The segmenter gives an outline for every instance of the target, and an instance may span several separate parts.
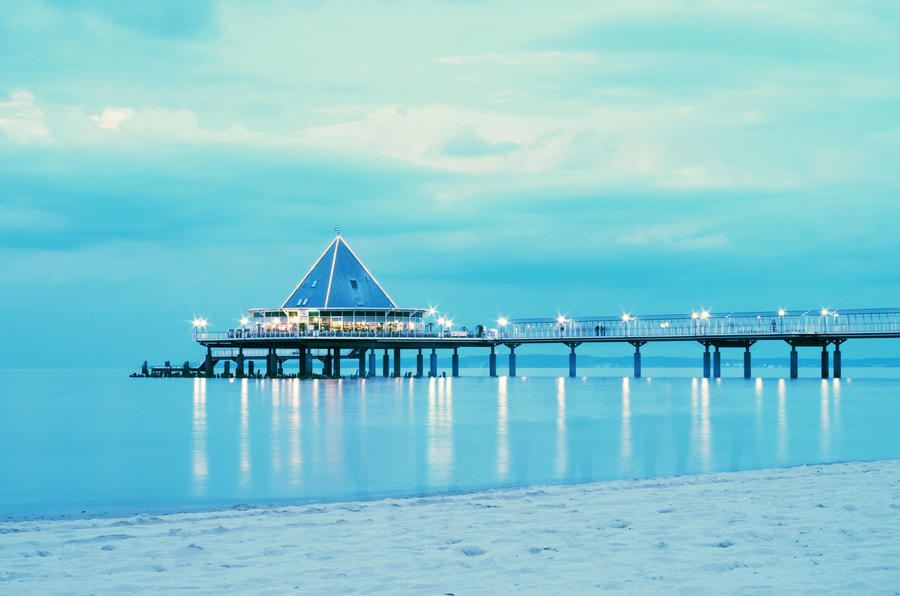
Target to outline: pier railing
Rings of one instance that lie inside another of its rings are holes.
[[[302,330],[298,328],[282,330],[274,329],[234,328],[223,331],[196,331],[192,338],[197,342],[240,339],[285,339],[364,338],[457,339],[476,338],[489,340],[542,339],[620,338],[628,340],[678,338],[702,338],[708,336],[732,338],[762,338],[768,336],[815,335],[845,336],[864,335],[900,335],[900,309],[871,309],[834,311],[823,309],[818,311],[783,311],[716,313],[701,312],[684,315],[632,315],[591,317],[514,319],[508,321],[497,330],[490,330],[478,335],[468,331],[374,330],[332,331]]]

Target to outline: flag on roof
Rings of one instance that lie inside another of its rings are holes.
[[[316,262],[285,302],[282,308],[311,308],[334,309],[376,308],[396,308],[396,305],[339,234]]]

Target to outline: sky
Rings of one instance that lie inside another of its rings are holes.
[[[244,307],[279,306],[341,227],[342,234],[399,305],[437,308],[469,327],[505,317],[641,313],[900,306],[900,277],[897,272],[900,167],[900,3],[860,2],[512,1],[316,2],[31,0],[0,3],[0,298],[10,341],[0,342],[0,367],[138,366],[142,360],[198,360],[201,351],[190,341],[190,319],[203,314],[215,329],[234,325]]]

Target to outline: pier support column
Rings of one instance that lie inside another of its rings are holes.
[[[634,378],[641,378],[641,360],[640,345],[636,343],[635,347],[634,358]]]
[[[835,343],[834,351],[833,356],[833,375],[835,379],[841,378],[841,356],[840,343]]]
[[[376,359],[375,350],[374,348],[369,351],[369,364],[367,374],[368,377],[374,377],[376,374]]]
[[[248,374],[251,378],[255,376],[255,372],[254,367],[255,369],[255,364],[253,360],[249,360],[248,365]]]
[[[239,347],[239,350],[236,361],[236,378],[242,378],[245,376],[244,359],[243,349]]]
[[[280,377],[284,376],[283,369],[283,360],[282,360],[277,357],[277,352],[276,354],[272,354],[277,364],[276,371],[277,369],[277,376]]]
[[[436,350],[433,346],[430,356],[430,362],[429,377],[437,377],[437,357]]]
[[[326,354],[323,360],[323,376],[328,377],[332,377],[332,353],[331,349],[327,349]]]
[[[459,361],[458,348],[454,347],[453,352],[451,359],[452,366],[451,367],[451,373],[452,377],[459,377]]]
[[[510,346],[508,373],[508,377],[515,377],[517,376],[515,346]]]
[[[490,349],[491,349],[489,357],[489,376],[493,377],[497,377],[496,357],[495,346],[492,345]]]
[[[270,348],[267,350],[266,365],[266,372],[265,374],[267,378],[274,378],[276,374],[276,370],[275,353],[274,349]]]
[[[575,377],[577,372],[577,363],[576,358],[575,345],[570,345],[569,362],[569,377]]]
[[[337,378],[341,377],[341,352],[340,348],[334,348],[333,353],[332,366],[332,370],[333,376]]]
[[[418,351],[416,358],[416,377],[420,378],[424,376],[423,356],[421,348]]]
[[[362,378],[366,378],[366,349],[359,349],[358,356],[358,376]]]
[[[797,354],[796,346],[792,345],[791,347],[790,360],[790,378],[794,379],[798,378],[798,352]]]
[[[310,375],[310,370],[308,364],[307,350],[305,346],[300,346],[298,349],[298,377],[304,377]]]
[[[822,346],[821,359],[821,377],[826,380],[829,376],[829,361],[827,349],[827,344]]]
[[[230,370],[230,360],[225,360],[223,366],[223,378],[229,378],[231,377]]]
[[[713,356],[713,374],[714,378],[721,378],[721,353],[719,347],[715,345],[715,350]]]
[[[749,346],[746,346],[744,354],[744,366],[743,368],[744,378],[747,379],[751,378],[751,354]]]
[[[703,378],[710,378],[710,358],[709,345],[705,345],[705,350],[703,354]]]
[[[394,348],[393,373],[395,377],[401,377],[401,352],[400,348]]]
[[[211,352],[211,348],[207,346],[207,352],[205,364],[205,372],[206,376],[212,377],[214,374],[214,362],[212,358]]]
[[[390,377],[390,360],[387,349],[384,349],[384,352],[382,360],[382,369],[383,377]]]

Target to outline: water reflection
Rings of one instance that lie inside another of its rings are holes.
[[[289,440],[289,484],[294,485],[299,484],[302,461],[300,435],[301,418],[300,405],[300,379],[294,379],[290,381],[291,385],[291,392],[289,418],[290,431]]]
[[[195,494],[201,494],[205,492],[208,475],[207,446],[206,401],[206,378],[194,378],[193,403],[192,456],[193,490]]]
[[[777,448],[777,453],[779,462],[783,462],[786,458],[787,454],[787,423],[786,400],[786,386],[784,378],[778,380],[778,412],[777,419],[778,423]]]
[[[834,408],[833,413],[833,420],[835,427],[838,427],[840,423],[840,407],[841,379],[837,378],[832,381],[833,405]]]
[[[566,413],[565,382],[563,377],[557,378],[557,412],[556,427],[557,431],[556,452],[556,470],[558,477],[564,477],[567,466],[568,457],[566,441]]]
[[[630,395],[630,379],[627,377],[623,377],[622,382],[621,426],[620,455],[622,472],[627,473],[631,471],[633,463],[632,460],[633,452],[631,426]]]
[[[444,378],[437,379],[433,377],[429,379],[428,392],[428,466],[432,482],[442,486],[448,484],[451,478],[453,465],[452,402],[452,392],[449,388],[448,380]]]
[[[709,407],[709,380],[705,378],[700,380],[693,378],[691,386],[692,423],[691,428],[692,442],[699,458],[699,469],[703,472],[709,471],[711,463],[711,427]]]
[[[497,398],[498,402],[497,423],[497,472],[499,480],[505,480],[509,474],[509,450],[507,428],[508,423],[507,416],[507,377],[500,377],[498,380],[498,394]]]
[[[271,382],[271,408],[270,447],[271,465],[273,472],[280,473],[281,469],[280,420],[280,385],[282,381],[274,378]]]
[[[820,386],[820,456],[828,459],[830,447],[830,427],[829,404],[829,385],[827,379],[822,379]]]
[[[250,445],[249,428],[249,401],[248,397],[249,389],[249,380],[246,378],[241,379],[240,400],[240,423],[239,446],[239,476],[241,487],[247,487],[251,479]]]

